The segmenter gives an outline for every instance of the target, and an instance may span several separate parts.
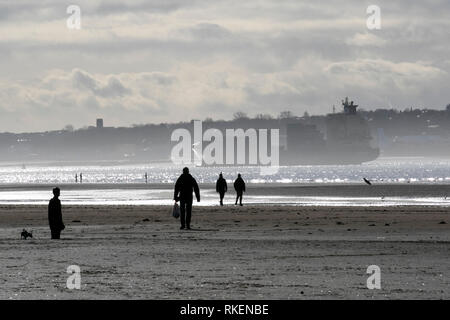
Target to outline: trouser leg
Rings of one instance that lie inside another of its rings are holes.
[[[61,231],[59,230],[51,230],[51,239],[60,239],[60,235]]]
[[[189,229],[190,226],[192,210],[192,201],[188,201],[187,203],[186,201],[186,225]]]
[[[236,197],[236,201],[235,203],[237,206],[238,202],[239,200],[239,202],[242,206],[242,192],[238,192]]]
[[[221,192],[220,195],[220,205],[223,205],[223,201],[225,193]]]
[[[185,227],[185,215],[186,211],[185,209],[186,203],[184,201],[180,201],[180,218],[181,226],[184,227]]]

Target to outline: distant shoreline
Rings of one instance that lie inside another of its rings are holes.
[[[118,160],[24,160],[12,160],[0,161],[0,167],[11,167],[32,166],[43,167],[58,166],[62,167],[77,166],[83,167],[88,166],[112,166],[121,165],[128,166],[126,165],[135,166],[137,165],[142,166],[167,166],[180,167],[174,164],[170,159],[152,160],[144,161],[141,159],[120,159]],[[376,162],[391,161],[409,161],[414,160],[443,161],[450,161],[450,155],[434,155],[430,156],[424,155],[401,155],[399,156],[381,156],[374,160],[365,162],[360,165],[364,165]],[[208,167],[214,167],[219,169],[225,166],[216,165]],[[256,165],[253,166],[245,165],[242,167],[260,167]],[[301,165],[290,165],[289,167],[303,166]],[[195,164],[191,164],[188,166],[195,166]],[[319,167],[328,165],[317,165]],[[310,166],[316,167],[316,165],[307,165]],[[240,166],[231,166],[235,168]]]

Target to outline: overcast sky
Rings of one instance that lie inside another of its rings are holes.
[[[401,109],[412,107],[444,108],[450,101],[450,0],[409,1],[350,1],[208,0],[102,1],[20,0],[8,1],[0,0],[0,132],[8,131],[17,132],[59,129],[70,123],[77,128],[95,124],[95,117],[104,118],[106,126],[129,126],[133,124],[172,122],[210,117],[217,119],[231,119],[234,112],[243,111],[252,116],[258,113],[269,113],[275,115],[284,110],[290,110],[300,116],[306,110],[311,114],[323,114],[331,111],[347,95],[364,108],[392,107]],[[72,3],[81,7],[81,30],[71,30],[66,27],[67,8]],[[381,30],[368,30],[366,9],[371,3],[381,7]]]

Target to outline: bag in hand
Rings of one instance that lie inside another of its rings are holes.
[[[172,214],[174,218],[179,218],[180,214],[180,208],[178,204],[176,202],[174,205]]]

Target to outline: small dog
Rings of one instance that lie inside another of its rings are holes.
[[[23,231],[21,233],[21,239],[25,239],[26,240],[28,238],[33,238],[32,232],[28,232],[27,230],[23,229]]]

